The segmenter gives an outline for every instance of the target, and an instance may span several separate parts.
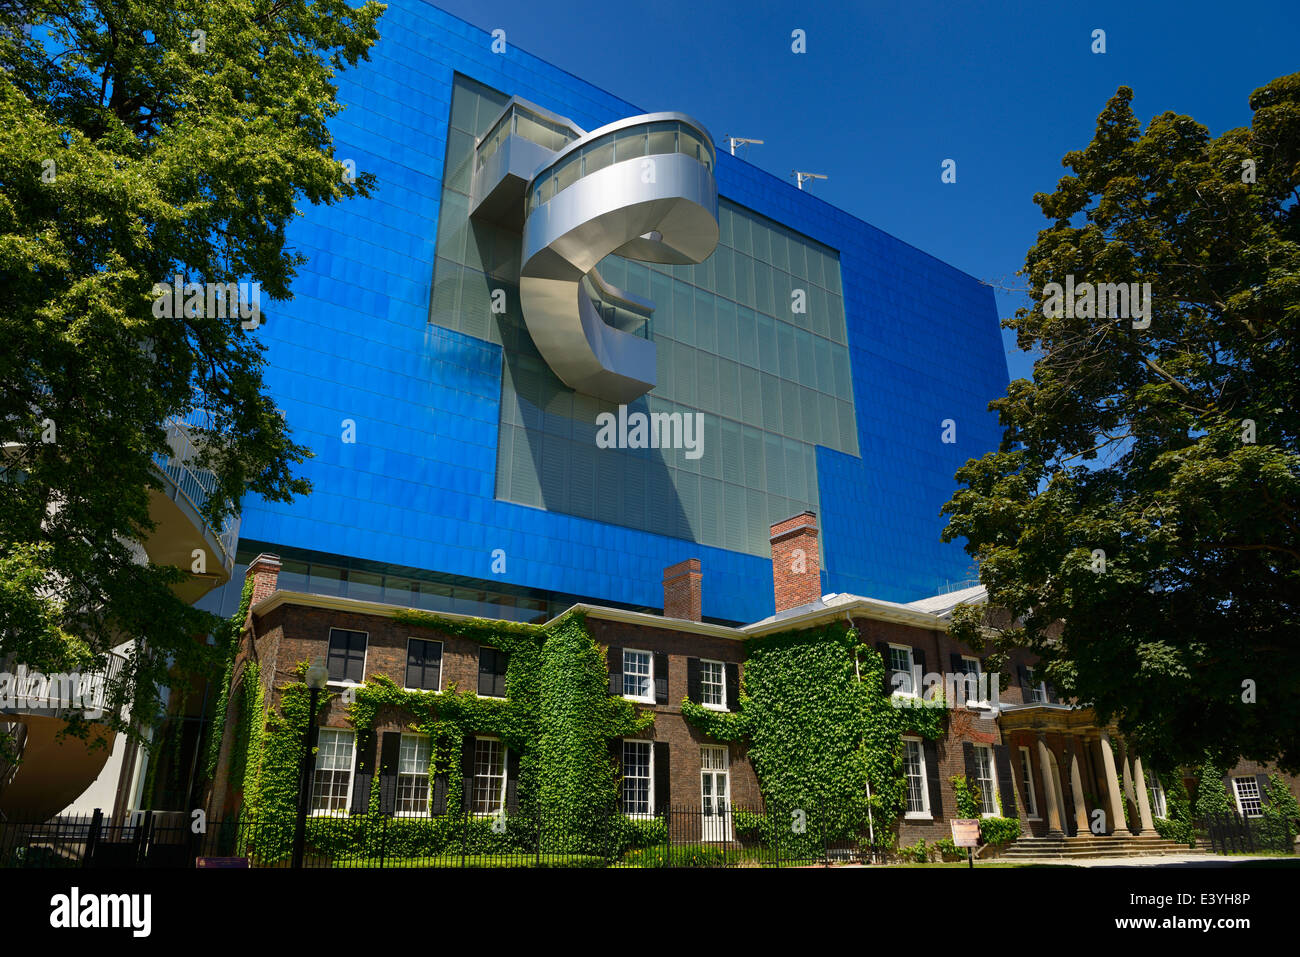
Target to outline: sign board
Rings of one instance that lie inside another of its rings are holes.
[[[953,842],[958,847],[978,847],[980,843],[979,819],[952,819],[951,824]]]
[[[246,857],[197,857],[196,862],[196,868],[231,868],[248,869],[250,860]]]

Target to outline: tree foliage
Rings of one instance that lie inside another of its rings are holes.
[[[248,491],[281,502],[310,489],[292,470],[309,452],[294,441],[263,385],[263,346],[238,317],[154,314],[156,282],[255,283],[273,300],[284,300],[303,256],[286,245],[286,229],[303,199],[315,205],[368,194],[373,178],[344,176],[326,122],[339,111],[334,76],[368,54],[383,6],[372,0],[355,9],[339,0],[0,0],[0,440],[4,446],[0,518],[0,649],[46,671],[82,666],[126,639],[140,637],[122,688],[138,719],[149,720],[170,665],[192,672],[210,657],[193,639],[217,624],[176,597],[172,588],[192,570],[140,563],[136,545],[150,539],[150,490],[161,490],[154,457],[168,454],[165,424],[196,412],[203,417],[196,466],[211,471],[214,490],[200,506],[216,529]]]
[[[1120,88],[1101,113],[1090,145],[1063,157],[1069,171],[1053,192],[1034,196],[1049,222],[1025,258],[1032,303],[1005,321],[1023,348],[1040,350],[1031,381],[1017,379],[992,405],[1005,429],[1000,447],[957,472],[962,487],[946,505],[946,541],[965,537],[993,604],[1010,611],[1011,626],[991,630],[971,608],[956,616],[958,637],[1003,648],[1025,646],[1043,656],[1047,678],[1118,725],[1162,766],[1196,763],[1207,749],[1222,767],[1242,756],[1300,767],[1300,648],[1296,605],[1300,594],[1300,481],[1297,330],[1300,308],[1300,73],[1278,79],[1250,94],[1251,124],[1214,136],[1190,117],[1162,112],[1141,129],[1127,88]],[[1117,309],[1052,310],[1050,283],[1064,284],[1151,283],[1149,326]]]

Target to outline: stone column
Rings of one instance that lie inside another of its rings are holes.
[[[1039,731],[1037,738],[1037,746],[1040,762],[1041,776],[1043,780],[1043,792],[1047,807],[1048,837],[1065,837],[1062,827],[1060,810],[1057,803],[1055,786],[1052,774],[1050,754],[1045,742],[1045,735]]]
[[[1109,736],[1105,730],[1099,734],[1103,764],[1103,770],[1109,803],[1108,811],[1111,834],[1117,834],[1124,825],[1123,800],[1118,784],[1115,758]]]
[[[1120,740],[1120,760],[1122,771],[1123,794],[1128,807],[1134,812],[1131,816],[1136,816],[1137,802],[1131,770],[1131,761],[1126,741]],[[1131,825],[1128,830],[1132,833]]]
[[[1133,757],[1133,769],[1137,794],[1140,823],[1139,836],[1154,836],[1158,833],[1155,831],[1145,779],[1140,756],[1135,753]]]
[[[1071,739],[1070,756],[1070,774],[1072,794],[1075,810],[1075,816],[1078,835],[1087,835],[1089,831],[1088,813],[1084,797],[1080,767],[1078,756],[1079,742],[1075,739]]]

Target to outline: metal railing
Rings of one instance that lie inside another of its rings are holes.
[[[1201,823],[1201,827],[1212,849],[1219,854],[1241,853],[1276,852],[1289,854],[1294,853],[1297,822],[1289,822],[1280,815],[1267,813],[1261,816],[1247,817],[1234,811],[1206,815]]]
[[[193,464],[198,454],[198,446],[191,431],[192,427],[202,428],[208,419],[205,412],[197,410],[184,419],[173,419],[167,422],[167,441],[171,451],[170,455],[156,454],[153,461],[169,480],[175,492],[172,498],[182,497],[201,519],[205,507],[216,490],[217,483],[215,474],[209,470],[198,468]],[[223,552],[220,557],[221,563],[228,569],[233,568],[239,523],[238,516],[232,514],[227,516],[221,528],[213,531]]]
[[[103,714],[112,705],[114,687],[127,663],[125,655],[110,651],[105,653],[104,666],[85,672],[72,672],[53,674],[39,673],[29,668],[13,654],[0,659],[0,674],[10,675],[7,694],[0,697],[0,713],[38,713],[58,718],[74,710]],[[28,690],[36,690],[36,694],[29,696]]]
[[[461,811],[435,816],[407,816],[372,813],[312,816],[307,821],[304,866],[316,868],[686,868],[814,866],[871,859],[863,835],[834,833],[828,816],[800,810],[787,815],[736,808],[717,814],[695,808],[669,807],[652,817],[633,817],[609,810],[578,810],[565,814],[522,812],[482,815]],[[99,810],[92,816],[29,824],[0,821],[0,867],[155,867],[236,866],[285,869],[291,866],[295,826],[291,818],[210,822],[196,834],[190,814],[139,812],[121,824],[110,823]]]

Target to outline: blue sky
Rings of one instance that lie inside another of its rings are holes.
[[[1044,1],[1016,3],[821,3],[588,0],[432,0],[440,7],[486,30],[504,28],[509,42],[647,110],[680,109],[706,123],[720,144],[725,133],[765,139],[745,157],[756,166],[785,178],[795,168],[829,175],[809,187],[820,197],[985,281],[1024,285],[1014,274],[1045,221],[1031,199],[1035,192],[1052,190],[1063,173],[1060,157],[1090,141],[1097,115],[1120,84],[1134,88],[1134,107],[1142,121],[1167,110],[1190,115],[1216,133],[1249,123],[1248,94],[1277,76],[1300,70],[1300,0],[1227,4],[1198,0],[1072,4]],[[1032,362],[1003,331],[1011,377],[1029,376]],[[1011,315],[1023,297],[998,293],[999,316]],[[806,31],[807,53],[791,53],[791,31]],[[941,163],[956,160],[957,183],[941,183]],[[1093,29],[1106,32],[1106,54],[1091,53]]]

